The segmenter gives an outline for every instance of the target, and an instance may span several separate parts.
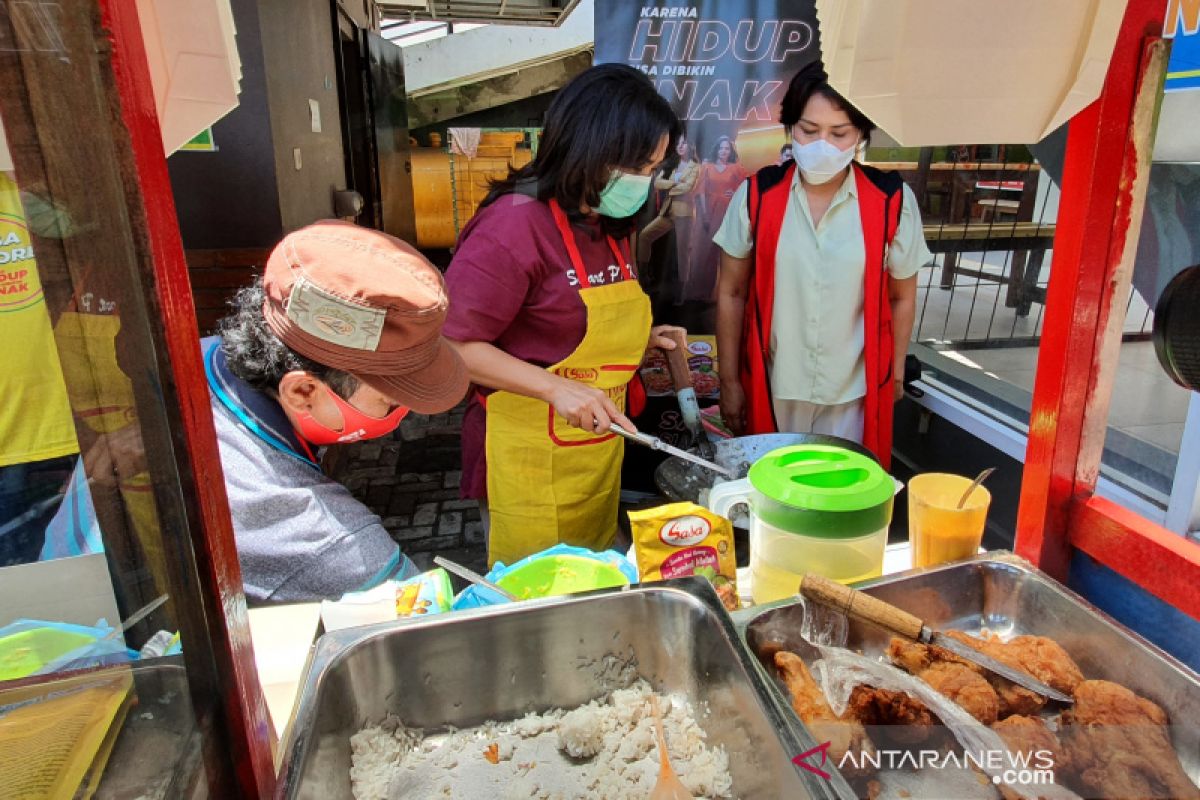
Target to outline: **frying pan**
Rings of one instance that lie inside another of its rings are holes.
[[[730,469],[740,478],[747,476],[750,466],[758,459],[777,448],[803,444],[830,445],[840,447],[875,458],[871,452],[858,443],[830,435],[793,433],[774,433],[714,440],[715,462]],[[673,502],[689,501],[701,505],[706,503],[709,489],[722,478],[710,471],[677,457],[669,457],[655,469],[655,482],[662,493]],[[749,528],[743,513],[732,519],[736,527]]]

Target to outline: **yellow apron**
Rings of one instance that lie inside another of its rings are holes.
[[[490,515],[489,566],[499,561],[509,564],[561,542],[596,550],[611,546],[616,532],[624,440],[611,433],[598,435],[569,425],[547,402],[500,390],[486,398],[486,452],[488,499]],[[573,353],[548,369],[553,373],[605,391],[617,407],[624,411],[628,382],[633,378],[644,355],[651,325],[651,304],[612,237],[608,241],[626,277],[621,283],[591,287],[566,215],[554,200],[550,208],[567,248],[588,318],[584,337]]]

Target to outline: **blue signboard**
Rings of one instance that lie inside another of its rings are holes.
[[[1173,39],[1171,56],[1168,66],[1165,87],[1165,92],[1200,89],[1200,3],[1170,2],[1165,27],[1165,35]]]

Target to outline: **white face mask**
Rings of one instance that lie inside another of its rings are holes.
[[[843,171],[853,160],[857,146],[857,141],[846,149],[842,150],[823,139],[805,144],[795,141],[792,148],[793,156],[806,182],[817,185],[827,183]]]

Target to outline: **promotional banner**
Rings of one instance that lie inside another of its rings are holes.
[[[654,203],[649,204],[638,244],[639,270],[654,299],[657,320],[685,325],[694,333],[713,333],[713,311],[719,251],[712,241],[738,185],[758,168],[790,157],[787,135],[778,121],[779,108],[791,76],[820,56],[814,0],[663,0],[636,3],[619,0],[596,0],[595,61],[627,63],[645,72],[676,111],[685,129],[685,138],[656,178]]]

